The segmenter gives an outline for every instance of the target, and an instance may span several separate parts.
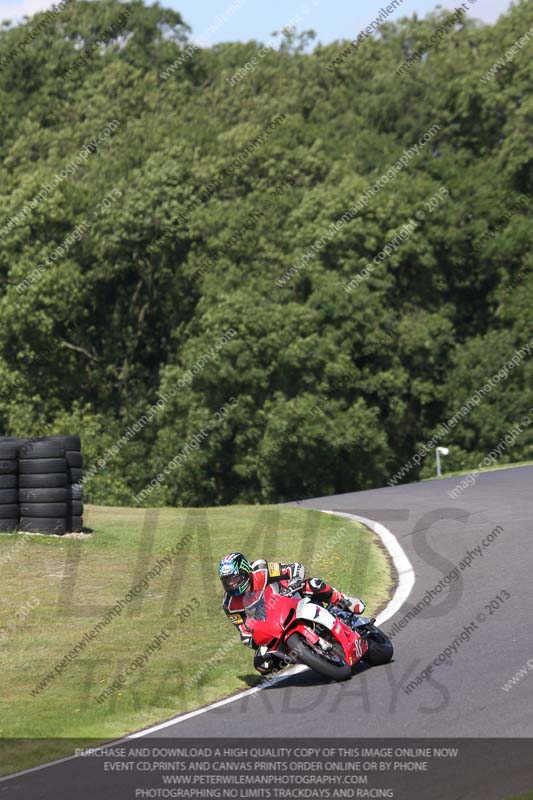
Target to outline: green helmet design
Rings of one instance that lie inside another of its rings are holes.
[[[220,562],[218,568],[218,574],[226,592],[233,596],[238,596],[244,594],[249,588],[251,584],[251,565],[247,558],[241,553],[237,552],[233,552],[223,557]]]

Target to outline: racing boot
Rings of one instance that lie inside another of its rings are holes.
[[[332,588],[332,596],[330,603],[359,615],[363,614],[366,606],[362,600],[356,597],[348,596]]]
[[[339,591],[317,578],[311,578],[305,582],[304,595],[309,596],[313,599],[322,602],[338,605],[356,614],[362,614],[365,608],[365,603],[358,598],[348,596]]]

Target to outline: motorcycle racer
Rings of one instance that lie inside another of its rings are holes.
[[[276,583],[286,585],[292,583],[303,583],[301,590],[302,595],[310,598],[313,602],[321,604],[327,603],[338,604],[357,614],[362,614],[365,608],[364,602],[358,598],[347,596],[318,578],[305,579],[305,566],[299,562],[295,562],[287,564],[260,559],[250,562],[241,552],[232,552],[222,558],[218,568],[218,574],[225,591],[222,607],[232,623],[237,627],[243,644],[257,650],[254,659],[254,667],[263,674],[270,672],[274,665],[264,658],[262,650],[254,644],[251,632],[247,627],[243,601],[243,596],[249,592],[263,591],[267,585]]]

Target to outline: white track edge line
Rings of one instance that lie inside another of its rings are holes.
[[[412,565],[397,538],[382,524],[358,515],[341,512],[326,511],[322,513],[328,513],[348,518],[354,521],[359,522],[372,530],[379,538],[391,557],[398,576],[398,584],[391,600],[386,607],[376,619],[377,625],[380,626],[394,616],[407,600],[415,584],[415,573]]]
[[[364,525],[377,534],[390,556],[398,575],[398,585],[391,600],[376,620],[379,626],[396,614],[407,599],[415,583],[415,572],[408,558],[396,537],[381,523],[357,515],[336,511],[322,510],[320,512],[350,519]],[[140,738],[154,732],[188,720],[194,717],[257,693],[265,687],[260,685],[253,688],[187,713],[113,741],[102,744],[97,748],[109,748],[133,739]],[[0,778],[0,783],[72,760],[80,756],[71,755]],[[297,666],[285,671],[283,675],[268,682],[268,686],[275,685],[292,675],[305,671],[307,667]]]

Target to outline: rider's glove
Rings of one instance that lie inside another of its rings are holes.
[[[303,581],[305,578],[305,566],[300,562],[295,562],[290,565],[290,578],[291,582],[298,579],[298,580]]]
[[[244,622],[239,628],[240,635],[242,644],[243,644],[256,650],[256,646],[253,641],[252,634],[247,628]]]
[[[304,584],[303,580],[299,576],[289,581],[287,587],[287,593],[292,594],[302,589]]]

